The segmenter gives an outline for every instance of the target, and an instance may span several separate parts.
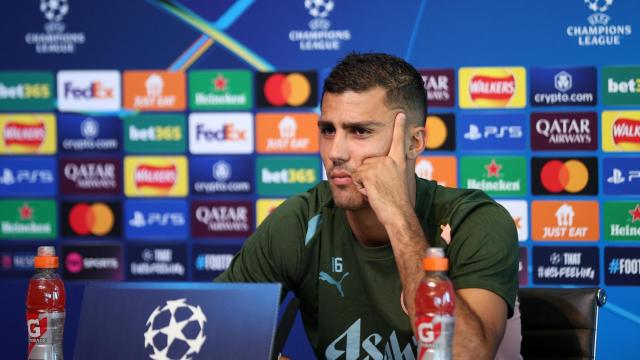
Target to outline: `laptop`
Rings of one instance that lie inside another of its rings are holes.
[[[278,316],[280,284],[196,283],[101,283],[88,285],[84,294],[74,358],[79,360],[90,359],[154,359],[158,360],[179,359],[270,359]]]

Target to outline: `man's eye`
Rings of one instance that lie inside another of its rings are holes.
[[[372,132],[368,129],[364,128],[354,128],[353,131],[356,135],[361,136],[369,135]]]
[[[323,135],[333,135],[335,132],[335,128],[330,126],[324,126],[320,127],[320,133]]]

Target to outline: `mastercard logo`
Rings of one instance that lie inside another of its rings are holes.
[[[78,235],[88,235],[103,236],[109,233],[113,228],[115,219],[113,212],[109,206],[103,203],[95,203],[90,205],[86,203],[79,203],[72,207],[69,214],[69,224],[71,229]]]
[[[548,162],[541,168],[540,179],[543,186],[548,192],[557,193],[564,191],[571,193],[578,193],[585,189],[589,181],[589,172],[585,164],[578,160],[571,159],[566,161],[556,160],[552,160]]]
[[[440,114],[436,115],[427,115],[425,126],[426,130],[426,136],[425,149],[430,150],[454,150],[455,145],[453,133],[455,133],[454,126],[454,119],[453,114]]]
[[[265,97],[270,104],[276,106],[283,106],[287,105],[292,106],[301,106],[308,100],[311,94],[311,85],[309,80],[302,73],[293,73],[286,75],[280,73],[276,73],[268,77],[264,85],[264,91]]]

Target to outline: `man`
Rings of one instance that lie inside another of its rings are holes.
[[[422,78],[413,67],[401,59],[386,54],[350,54],[340,62],[325,81],[319,123],[321,156],[329,179],[305,193],[290,198],[271,214],[246,242],[227,270],[216,281],[281,282],[285,291],[293,291],[301,302],[301,314],[308,337],[318,357],[330,359],[383,359],[415,358],[415,340],[413,336],[414,302],[417,287],[424,273],[420,264],[428,246],[443,247],[450,263],[449,275],[456,289],[456,326],[454,336],[454,359],[493,359],[503,336],[507,319],[513,312],[517,289],[518,252],[516,228],[508,213],[480,191],[445,188],[414,176],[415,159],[424,151],[426,100]]]

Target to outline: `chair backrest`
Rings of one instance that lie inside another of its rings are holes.
[[[289,301],[282,315],[277,327],[274,339],[273,349],[272,356],[271,360],[277,360],[284,347],[287,340],[290,332],[292,328],[300,306],[300,301],[297,297],[292,297]]]
[[[519,294],[522,328],[522,336],[521,353],[524,359],[595,359],[598,317],[598,309],[606,303],[606,294],[604,290],[599,288],[520,288]]]

